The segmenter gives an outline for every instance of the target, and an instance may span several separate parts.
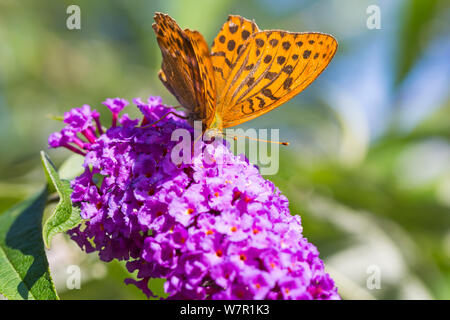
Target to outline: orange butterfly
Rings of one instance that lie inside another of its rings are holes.
[[[327,66],[337,50],[337,41],[330,35],[315,32],[307,33],[295,33],[276,30],[261,31],[255,23],[239,16],[230,15],[215,39],[210,50],[202,35],[198,31],[182,30],[170,16],[156,12],[153,26],[162,54],[162,66],[158,76],[164,85],[187,111],[188,118],[192,121],[201,120],[204,133],[207,129],[211,135],[221,134],[224,128],[231,127],[250,120],[268,112],[294,97],[312,83]]]

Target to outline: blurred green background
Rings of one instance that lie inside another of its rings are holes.
[[[162,59],[151,26],[154,11],[169,13],[183,27],[200,30],[210,44],[229,14],[238,14],[256,21],[260,29],[282,29],[292,31],[318,31],[332,34],[339,42],[339,50],[327,70],[304,92],[282,107],[241,127],[279,128],[282,140],[291,142],[291,146],[281,148],[279,174],[268,177],[290,198],[291,212],[300,214],[303,220],[304,235],[317,246],[344,299],[450,299],[450,102],[449,91],[450,69],[450,2],[443,0],[380,1],[320,0],[289,0],[105,1],[26,1],[0,0],[0,213],[40,189],[44,182],[38,151],[47,149],[47,138],[50,133],[61,129],[61,123],[48,119],[48,114],[61,115],[70,108],[86,104],[105,112],[100,103],[109,97],[135,98],[161,94],[167,104],[176,103],[156,77]],[[59,236],[48,253],[51,269],[62,299],[100,299],[145,298],[136,288],[122,284],[127,273],[120,263],[103,264],[93,255],[84,254],[64,236]],[[66,267],[72,264],[82,266],[81,290],[68,290],[66,286]],[[68,30],[66,9],[72,3],[81,7],[81,30]],[[373,3],[381,8],[381,29],[369,29],[366,24],[369,14],[365,11]],[[66,150],[54,150],[49,154],[58,166],[70,155]],[[366,284],[376,272],[380,277],[380,288],[374,288]],[[137,116],[137,111],[131,108],[126,112]]]

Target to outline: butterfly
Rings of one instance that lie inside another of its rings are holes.
[[[335,54],[338,46],[337,42],[332,36],[318,32],[298,33],[276,30],[260,30],[255,22],[236,15],[230,15],[212,44],[210,50],[204,38],[198,31],[182,30],[168,14],[155,13],[153,26],[162,55],[162,62],[159,78],[167,89],[187,111],[187,117],[192,122],[201,120],[203,132],[208,131],[211,136],[221,134],[225,128],[232,127],[260,116],[287,102],[313,82],[327,66]]]

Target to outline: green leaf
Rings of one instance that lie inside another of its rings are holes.
[[[21,299],[51,300],[59,299],[50,275],[48,263],[45,252],[42,238],[41,227],[43,212],[45,207],[47,196],[47,190],[43,190],[42,192],[30,199],[24,201],[20,203],[6,212],[0,215],[0,293],[12,300]]]
[[[431,24],[435,21],[436,15],[440,13],[438,0],[412,0],[404,3],[404,8],[402,8],[402,15],[400,18],[400,23],[397,43],[398,47],[395,68],[395,83],[400,84],[409,73],[416,62],[421,56],[429,43],[433,40],[434,32],[429,32]]]
[[[48,189],[49,193],[56,191],[59,196],[59,202],[54,211],[46,221],[43,228],[43,237],[46,248],[49,248],[53,236],[61,232],[65,232],[77,226],[81,222],[80,209],[72,207],[72,204],[70,196],[72,192],[69,180],[61,180],[53,164],[45,152],[41,151],[41,158],[46,174],[48,182]]]
[[[71,180],[83,173],[84,170],[83,165],[84,161],[84,157],[78,154],[73,154],[68,158],[64,162],[60,167],[58,171],[60,178],[63,179]]]

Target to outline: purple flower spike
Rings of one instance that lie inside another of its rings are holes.
[[[100,135],[103,134],[103,130],[100,121],[100,115],[98,111],[94,110],[92,114],[92,116],[95,122],[97,130]]]
[[[129,103],[127,100],[118,98],[113,98],[115,99],[108,98],[101,104],[103,104],[108,107],[108,109],[112,112],[113,116],[112,123],[112,127],[116,127],[117,123],[118,115]]]
[[[50,148],[56,148],[64,146],[67,143],[66,138],[61,132],[55,132],[51,134],[48,139],[48,143]]]
[[[87,154],[70,143],[76,144],[79,148],[84,149],[85,143],[78,138],[75,131],[71,127],[66,127],[60,132],[56,132],[51,134],[48,139],[49,148],[54,148],[63,147],[68,149],[78,154],[85,156]]]
[[[125,107],[130,103],[127,100],[118,98],[113,98],[115,99],[108,98],[101,104],[103,104],[108,107],[109,110],[113,113],[119,114],[123,109]]]
[[[81,132],[89,128],[92,124],[93,117],[92,116],[93,113],[89,105],[84,105],[80,108],[76,108],[64,114],[64,122],[70,126],[73,130],[77,132]]]
[[[139,126],[139,119],[132,120],[125,114],[117,121],[117,115],[128,102],[120,99],[109,99],[104,102],[113,113],[113,126],[88,143],[84,166],[84,173],[72,181],[72,201],[81,208],[81,215],[85,220],[83,225],[68,232],[85,252],[97,251],[102,260],[109,261],[113,259],[124,260],[130,273],[137,272],[135,279],[127,279],[125,283],[137,285],[149,298],[155,295],[149,290],[148,281],[152,278],[166,278],[165,289],[171,299],[340,299],[334,282],[325,271],[317,249],[303,237],[300,216],[290,214],[287,198],[269,181],[263,178],[256,167],[243,156],[234,156],[228,146],[220,143],[208,144],[199,141],[196,145],[202,152],[193,156],[191,162],[175,165],[171,160],[171,154],[179,142],[170,140],[173,129],[184,128],[193,136],[193,129],[183,120],[173,117],[166,117],[155,126]],[[77,128],[74,133],[92,131],[92,121],[97,115],[87,112],[90,124],[83,123],[80,109],[70,111],[70,128],[49,136],[50,147],[57,147],[80,143],[71,133],[72,127]],[[146,104],[139,99],[133,100],[150,124],[172,109],[165,107],[159,97],[151,97]],[[225,160],[220,163],[214,160],[219,158]]]

